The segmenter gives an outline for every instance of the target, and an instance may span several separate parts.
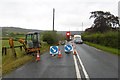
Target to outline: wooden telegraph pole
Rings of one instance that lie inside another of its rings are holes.
[[[81,27],[82,27],[81,34],[83,33],[83,21]]]
[[[54,19],[55,13],[55,9],[53,7],[53,32],[54,30]]]

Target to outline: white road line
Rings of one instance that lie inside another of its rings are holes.
[[[76,52],[77,56],[82,68],[84,74],[86,79],[89,80],[90,80],[89,76],[86,70],[85,69],[85,68],[79,56],[77,50]]]
[[[75,55],[73,55],[73,57],[75,65],[76,75],[78,80],[81,80],[81,76],[80,73],[77,62]]]

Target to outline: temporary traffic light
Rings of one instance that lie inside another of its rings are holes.
[[[70,35],[70,33],[67,33],[67,35]]]
[[[70,36],[70,32],[66,32],[66,35],[69,36]]]
[[[66,38],[68,42],[70,39],[70,34],[71,36],[70,32],[71,31],[67,32],[66,33]]]

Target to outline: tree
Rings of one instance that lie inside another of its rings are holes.
[[[91,18],[95,18],[94,23],[93,31],[94,30],[95,31],[104,32],[112,28],[112,27],[116,28],[117,26],[118,24],[119,26],[119,21],[117,16],[115,16],[109,12],[97,11],[93,11],[95,12],[91,12],[90,20]]]
[[[56,44],[58,41],[57,33],[56,32],[48,31],[46,32],[44,32],[43,35],[43,41],[46,42],[51,45],[54,44]]]

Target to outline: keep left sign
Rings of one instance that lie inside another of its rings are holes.
[[[58,54],[58,46],[50,46],[50,54]]]
[[[64,48],[65,52],[69,52],[73,51],[73,49],[72,45],[65,45]]]

